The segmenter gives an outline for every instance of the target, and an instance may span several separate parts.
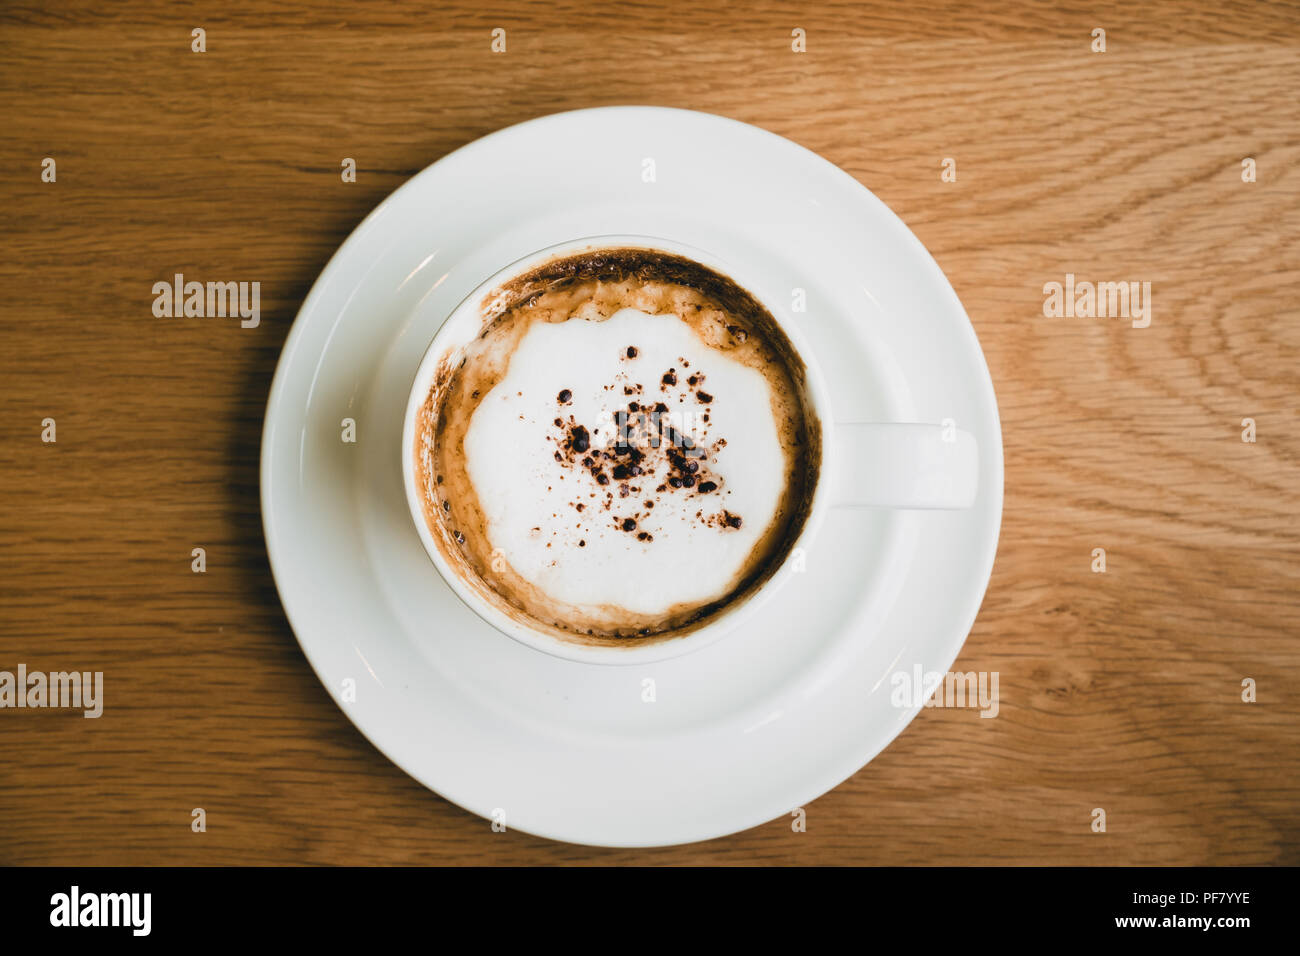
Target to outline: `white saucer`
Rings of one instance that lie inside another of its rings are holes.
[[[1002,447],[996,404],[987,368],[965,312],[935,262],[902,223],[857,181],[801,146],[754,127],[707,114],[652,107],[615,107],[557,114],[505,129],[458,150],[417,175],[380,205],[340,248],[313,287],[287,339],[269,398],[262,450],[262,507],[269,557],[288,618],[316,674],[363,734],[400,767],[448,800],[507,827],[563,841],[614,846],[651,846],[709,839],[787,815],[852,775],[893,739],[919,710],[891,704],[893,672],[948,671],[976,615],[992,569],[1002,507]],[[418,361],[439,325],[467,293],[500,266],[563,240],[602,234],[657,235],[759,265],[772,289],[805,289],[808,311],[791,314],[791,301],[767,303],[801,325],[827,381],[836,419],[955,422],[979,442],[981,488],[974,508],[957,512],[834,511],[807,552],[807,569],[772,598],[758,621],[689,656],[632,668],[579,664],[539,653],[493,630],[457,599],[424,553],[407,509],[398,457],[404,405]],[[356,420],[356,443],[341,440],[345,418]],[[654,680],[654,703],[645,701],[645,680]]]

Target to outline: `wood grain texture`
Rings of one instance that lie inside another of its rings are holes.
[[[872,4],[573,3],[276,5],[241,0],[225,4],[8,4],[0,9],[0,188],[4,256],[0,260],[0,668],[104,670],[112,677],[112,720],[85,720],[66,712],[0,711],[0,864],[403,863],[961,863],[1198,864],[1300,863],[1300,597],[1300,99],[1300,8],[1284,3]],[[296,309],[333,250],[376,203],[429,162],[494,129],[553,111],[622,102],[683,106],[729,115],[791,138],[842,166],[895,210],[934,254],[968,310],[988,357],[1004,425],[1007,505],[990,591],[955,669],[1000,672],[1001,715],[928,709],[866,769],[809,807],[807,834],[782,819],[723,840],[652,851],[601,851],[490,831],[487,824],[423,789],[366,743],[318,684],[288,627],[268,570],[258,504],[259,436],[271,375]],[[176,272],[207,278],[261,277],[262,326],[154,321],[150,286]],[[1064,276],[1151,281],[1155,317],[1143,331],[1116,320],[1043,318],[1043,285]],[[508,28],[509,53],[489,53],[492,27]],[[340,183],[340,157],[358,158],[358,183]],[[208,573],[190,573],[193,546],[208,548]],[[207,808],[208,832],[190,833],[190,808]],[[208,53],[190,53],[190,29],[206,28]],[[808,53],[790,52],[791,28],[808,30]],[[1092,548],[1107,548],[1108,572],[1090,573]],[[1108,833],[1091,833],[1091,808],[1107,809]],[[44,156],[57,158],[58,183],[40,182]],[[957,159],[958,182],[940,182],[940,160]],[[44,417],[57,419],[58,444],[40,442]],[[1092,28],[1107,29],[1107,53],[1089,51]],[[1242,678],[1258,681],[1258,703],[1240,701]],[[1258,160],[1258,182],[1241,182],[1242,158]],[[1258,442],[1240,441],[1242,418],[1258,421]]]

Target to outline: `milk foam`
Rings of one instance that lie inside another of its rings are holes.
[[[611,606],[644,615],[662,614],[684,602],[704,602],[726,596],[777,513],[787,486],[785,459],[769,381],[763,374],[706,345],[680,317],[625,308],[600,322],[582,319],[532,325],[514,347],[507,373],[484,397],[472,416],[464,441],[465,467],[485,516],[489,545],[519,576],[555,600],[594,610]],[[592,451],[618,439],[615,415],[631,403],[669,405],[661,419],[693,437],[704,455],[697,461],[717,487],[712,493],[667,484],[671,473],[660,456],[645,459],[654,472],[600,484],[571,447],[574,425],[588,429]],[[675,386],[663,386],[662,378],[671,368],[678,379]],[[690,375],[704,376],[697,389],[684,384]],[[622,528],[627,519],[636,522],[631,532]]]

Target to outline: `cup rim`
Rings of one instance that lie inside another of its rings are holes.
[[[824,381],[806,340],[798,328],[771,308],[771,301],[741,268],[739,277],[732,263],[693,245],[657,236],[633,234],[601,234],[560,241],[526,254],[505,265],[476,285],[447,315],[434,334],[420,359],[408,395],[401,439],[402,473],[408,509],[423,547],[442,578],[461,601],[483,621],[518,642],[546,654],[574,662],[609,665],[644,664],[685,656],[736,632],[791,576],[794,556],[816,532],[828,507],[833,421]],[[686,257],[718,272],[753,295],[769,311],[805,366],[805,388],[821,430],[818,477],[803,528],[766,581],[732,607],[725,608],[716,618],[685,634],[642,645],[627,647],[577,643],[529,627],[488,604],[465,583],[440,550],[427,523],[412,453],[418,411],[426,399],[440,358],[448,349],[448,339],[467,309],[478,303],[490,289],[548,259],[589,249],[630,247],[661,251]]]

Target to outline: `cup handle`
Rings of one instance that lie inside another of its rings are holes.
[[[978,489],[978,446],[974,436],[949,424],[835,423],[832,437],[835,447],[831,504],[838,507],[862,508],[873,507],[909,509],[962,509],[972,506]]]

